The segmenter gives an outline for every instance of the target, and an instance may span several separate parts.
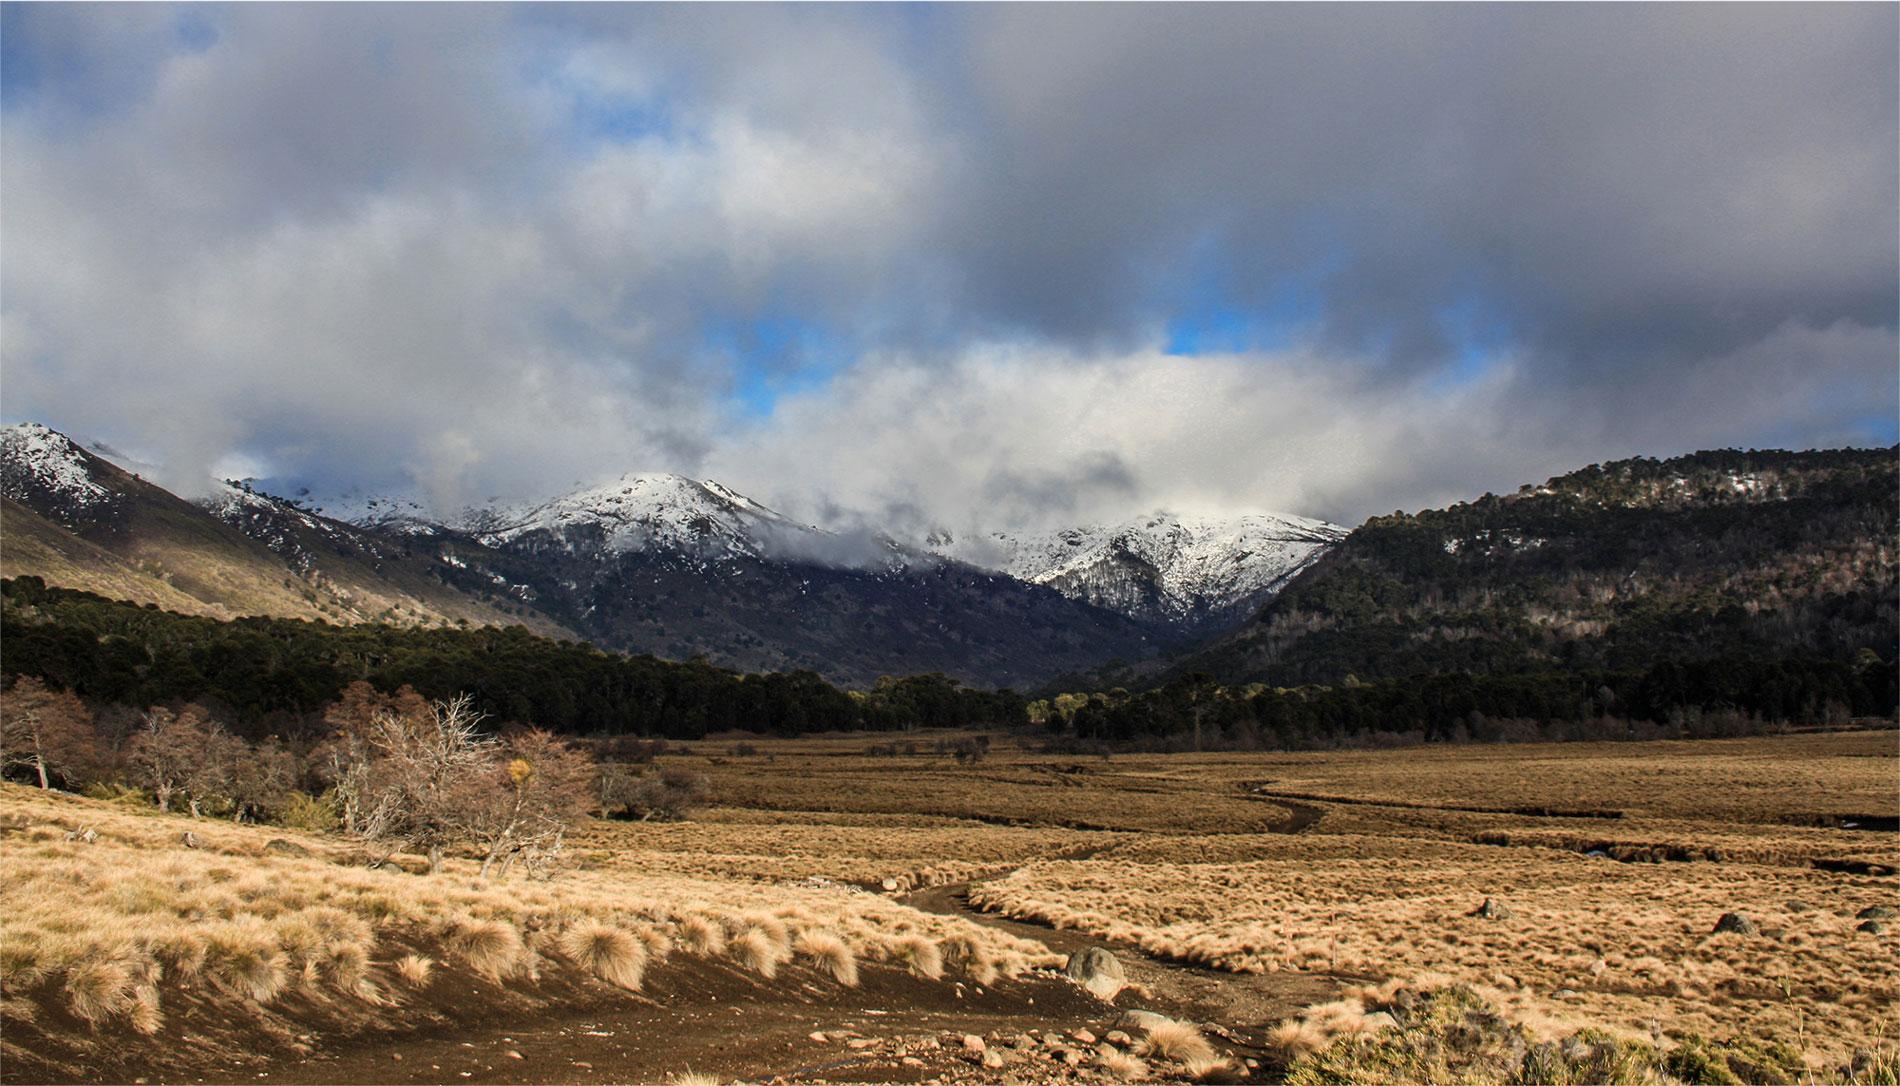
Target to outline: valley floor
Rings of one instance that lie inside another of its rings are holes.
[[[1361,985],[1463,985],[1537,1041],[1592,1027],[1663,1051],[1730,1037],[1786,1039],[1819,1081],[1836,1080],[1900,1030],[1900,920],[1876,918],[1900,905],[1900,747],[1892,730],[1724,741],[1433,748],[1376,752],[1064,756],[1001,740],[977,763],[931,754],[939,735],[710,740],[661,759],[705,773],[719,804],[682,823],[595,823],[577,838],[569,870],[547,882],[480,883],[467,860],[436,877],[362,869],[343,840],[166,815],[9,785],[0,790],[0,906],[5,909],[0,1077],[5,1080],[659,1082],[688,1073],[785,1081],[1111,1081],[1137,1073],[1277,1080],[1323,1051],[1390,1024]],[[1198,1023],[1226,1070],[1144,1047],[1131,1007]],[[1113,948],[1132,986],[1104,1004],[1053,972],[1088,944]],[[589,968],[570,935],[590,924],[631,934],[643,948],[634,977]],[[1726,913],[1746,916],[1753,934],[1713,933]]]

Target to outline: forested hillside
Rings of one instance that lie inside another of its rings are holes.
[[[1173,675],[1205,672],[1224,680],[1289,686],[1457,672],[1500,674],[1557,667],[1568,670],[1645,668],[1661,659],[1809,656],[1852,661],[1867,649],[1892,662],[1900,636],[1895,449],[1790,453],[1714,451],[1666,460],[1638,459],[1595,465],[1505,497],[1490,495],[1445,509],[1373,518],[1286,588],[1247,628],[1177,660]]]
[[[683,663],[606,652],[583,643],[542,638],[521,627],[427,629],[254,618],[225,622],[109,600],[83,592],[47,587],[35,577],[0,581],[0,666],[7,680],[31,675],[100,705],[130,707],[202,702],[241,736],[313,737],[321,731],[320,713],[350,682],[363,680],[388,693],[406,684],[431,699],[466,693],[497,724],[531,725],[571,734],[634,734],[686,739],[732,728],[786,734],[835,729],[1014,724],[1024,720],[1024,701],[1018,694],[968,689],[938,674],[884,680],[867,692],[846,692],[810,672],[746,675],[694,661]]]

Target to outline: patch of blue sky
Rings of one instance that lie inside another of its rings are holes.
[[[783,398],[823,388],[855,358],[855,351],[848,339],[823,323],[784,315],[768,315],[747,320],[718,322],[701,337],[706,349],[725,358],[733,375],[731,402],[739,414],[752,419],[769,417]]]
[[[1342,250],[1299,269],[1284,272],[1264,286],[1244,281],[1237,273],[1227,239],[1217,230],[1211,230],[1197,241],[1183,263],[1188,271],[1155,292],[1169,315],[1164,328],[1165,350],[1167,354],[1185,356],[1280,350],[1293,346],[1321,324],[1325,315],[1325,279],[1346,257]],[[1307,228],[1316,234],[1321,228],[1316,224]]]
[[[1435,314],[1436,322],[1449,347],[1449,352],[1429,383],[1433,391],[1452,391],[1482,381],[1508,362],[1514,342],[1514,331],[1510,323],[1477,295],[1467,295],[1457,301],[1439,306]]]
[[[1324,302],[1319,292],[1308,283],[1287,283],[1273,290],[1267,297],[1252,302],[1232,297],[1218,284],[1198,284],[1166,324],[1165,351],[1171,355],[1186,356],[1280,350],[1293,346],[1324,317]]]

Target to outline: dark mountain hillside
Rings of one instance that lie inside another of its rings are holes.
[[[1589,467],[1506,496],[1489,495],[1451,508],[1373,518],[1291,583],[1246,628],[1175,660],[1172,674],[1205,672],[1226,680],[1291,685],[1391,678],[1452,671],[1491,674],[1543,669],[1632,669],[1662,658],[1798,655],[1854,660],[1866,649],[1891,662],[1900,632],[1895,449],[1810,452],[1704,452],[1668,460],[1636,459]]]

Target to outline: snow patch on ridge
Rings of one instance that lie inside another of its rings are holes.
[[[1179,621],[1211,616],[1259,603],[1346,534],[1346,529],[1310,518],[1268,513],[1226,517],[1187,516],[1158,512],[1116,524],[1093,525],[1041,533],[992,533],[965,553],[986,550],[997,556],[985,563],[1024,581],[1050,586],[1067,595],[1137,617]]]

